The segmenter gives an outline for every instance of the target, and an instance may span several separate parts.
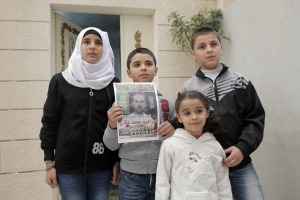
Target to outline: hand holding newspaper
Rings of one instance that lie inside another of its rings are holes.
[[[114,87],[116,102],[117,105],[123,105],[123,117],[117,124],[118,138],[118,142],[121,143],[133,142],[154,140],[158,140],[159,138],[157,134],[157,128],[159,125],[159,115],[157,93],[156,87],[154,83],[114,83]]]

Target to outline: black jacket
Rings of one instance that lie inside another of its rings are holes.
[[[218,140],[224,149],[225,149],[231,146],[235,146],[239,148],[243,154],[244,158],[242,162],[238,166],[230,168],[230,170],[240,169],[251,162],[250,154],[258,148],[263,138],[264,123],[265,117],[265,113],[262,105],[254,87],[250,81],[245,78],[242,74],[234,71],[222,64],[223,68],[214,83],[210,78],[206,77],[200,69],[197,71],[196,75],[191,78],[184,83],[179,93],[189,90],[195,90],[201,92],[208,98],[210,105],[214,110],[215,113],[220,117],[223,130],[220,134],[215,135],[217,140]]]
[[[63,77],[60,72],[52,77],[49,86],[47,99],[44,106],[44,110],[42,120],[42,127],[40,133],[41,147],[44,151],[44,160],[55,160],[57,173],[66,173],[87,172],[112,169],[114,164],[118,159],[118,151],[113,152],[106,148],[102,140],[104,132],[108,122],[107,111],[111,106],[115,100],[113,86],[113,82],[119,82],[118,78],[114,78],[112,82],[105,88],[100,90],[93,90],[89,88],[78,88],[68,83]]]

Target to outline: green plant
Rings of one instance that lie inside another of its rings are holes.
[[[214,29],[218,32],[221,37],[225,39],[229,39],[225,34],[223,29],[221,29],[221,28],[223,17],[222,11],[219,9],[214,9],[208,10],[204,9],[206,10],[199,11],[199,13],[191,17],[190,21],[184,21],[184,16],[181,16],[177,11],[171,12],[169,16],[168,17],[168,22],[171,22],[171,27],[170,31],[172,36],[172,40],[173,44],[175,42],[179,49],[185,52],[185,53],[189,53],[191,52],[190,43],[190,39],[193,32],[195,30],[201,27],[209,27]]]

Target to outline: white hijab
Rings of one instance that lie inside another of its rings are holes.
[[[113,52],[111,48],[107,32],[101,31],[100,29],[93,27],[88,27],[80,32],[77,38],[75,47],[73,52],[70,58],[68,64],[68,68],[61,73],[65,79],[69,84],[82,88],[90,88],[99,90],[104,88],[109,85],[109,84],[115,76],[114,67],[114,57]],[[80,49],[83,37],[86,32],[91,29],[97,31],[101,35],[103,43],[103,53],[101,57],[97,63],[91,64],[83,60]]]

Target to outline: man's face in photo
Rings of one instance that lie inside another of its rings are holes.
[[[138,114],[142,114],[144,111],[146,104],[144,96],[140,94],[137,94],[133,96],[133,100],[132,104],[134,109],[134,112]]]

